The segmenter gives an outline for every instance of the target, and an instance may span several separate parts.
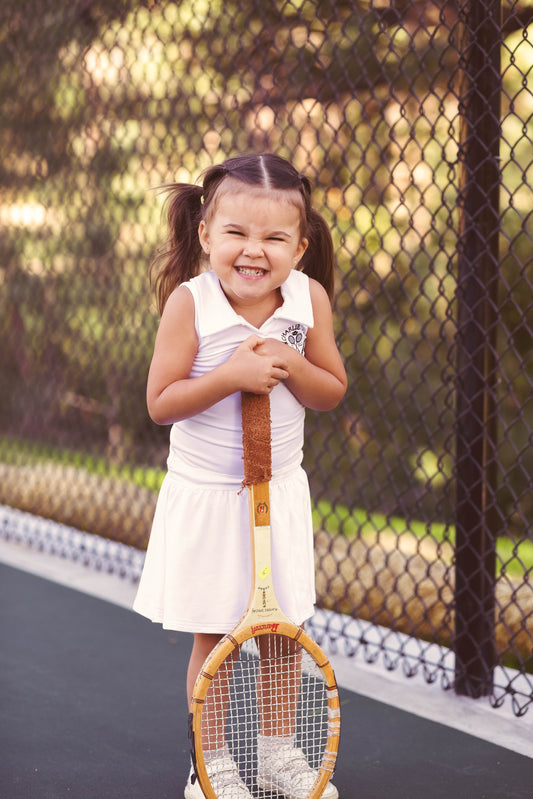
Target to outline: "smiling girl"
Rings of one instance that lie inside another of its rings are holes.
[[[147,405],[154,422],[171,426],[168,470],[159,496],[143,572],[134,609],[168,629],[195,633],[187,677],[187,692],[189,704],[197,673],[216,642],[234,627],[247,606],[250,582],[249,508],[243,486],[243,464],[240,391],[270,395],[272,427],[271,527],[274,588],[284,612],[299,625],[312,615],[315,596],[311,505],[306,474],[301,467],[305,409],[332,410],[346,393],[346,375],[334,338],[330,301],[334,277],[333,247],[327,223],[311,206],[310,183],[285,160],[272,154],[238,156],[205,171],[202,185],[176,184],[170,187],[169,233],[166,251],[155,261],[153,275],[161,318],[147,384]],[[276,751],[271,741],[262,743],[269,756],[277,757],[278,791],[289,799],[305,797],[316,776],[296,748],[287,757],[287,746]],[[251,797],[227,750],[214,752],[210,779],[219,797]],[[301,794],[290,792],[283,780],[284,768],[301,769]],[[191,776],[185,790],[185,799],[202,799],[203,792]],[[336,799],[338,792],[329,783],[323,799]]]

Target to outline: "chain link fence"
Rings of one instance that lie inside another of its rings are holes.
[[[306,461],[314,499],[319,605],[324,609],[322,635],[369,661],[379,658],[472,696],[489,695],[495,705],[510,697],[517,716],[533,701],[533,490],[533,2],[358,2],[354,0],[224,1],[4,0],[0,13],[0,95],[3,113],[0,129],[0,285],[0,502],[141,549],[146,546],[156,495],[164,470],[169,431],[149,422],[144,399],[146,377],[158,320],[147,282],[148,264],[164,234],[158,186],[173,181],[194,181],[204,167],[240,152],[272,150],[288,158],[313,181],[315,202],[330,223],[338,261],[334,324],[351,383],[343,404],[331,415],[308,414]]]

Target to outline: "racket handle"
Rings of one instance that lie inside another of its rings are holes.
[[[271,481],[271,433],[270,400],[268,395],[261,395],[248,392],[241,392],[241,406],[243,438],[244,477],[243,486],[255,485]]]

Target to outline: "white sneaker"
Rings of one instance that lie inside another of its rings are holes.
[[[210,758],[206,763],[206,768],[211,785],[218,799],[252,799],[252,795],[240,777],[235,763],[229,752],[225,751],[219,756]],[[185,790],[185,799],[205,799],[205,795],[201,789],[199,782],[190,775]]]
[[[292,746],[285,745],[277,747],[268,754],[261,753],[258,759],[257,785],[261,789],[266,791],[273,790],[281,794],[287,799],[306,799],[314,785],[318,775],[309,765],[302,750]],[[339,794],[336,788],[329,781],[322,794],[322,799],[338,799]]]
[[[191,775],[190,775],[186,785],[184,795],[185,799],[205,799],[205,796],[201,788],[197,779]]]

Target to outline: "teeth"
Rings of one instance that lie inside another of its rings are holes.
[[[242,274],[252,276],[260,276],[263,274],[264,270],[260,268],[244,267],[237,267],[238,271]]]

